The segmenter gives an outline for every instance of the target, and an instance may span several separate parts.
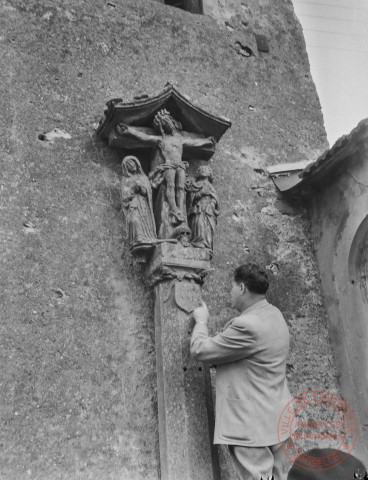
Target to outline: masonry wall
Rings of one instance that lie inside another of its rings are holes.
[[[356,444],[356,452],[366,463],[368,459],[368,408],[366,399],[368,395],[368,355],[366,346],[368,337],[367,314],[368,305],[367,298],[368,293],[366,280],[367,268],[367,242],[368,220],[367,214],[368,178],[367,151],[363,143],[357,148],[358,142],[354,139],[345,149],[345,158],[343,164],[336,170],[336,174],[330,173],[328,184],[323,185],[313,197],[311,211],[312,215],[313,233],[322,279],[325,302],[331,325],[331,334],[335,351],[342,395],[354,411],[358,428],[358,436]]]
[[[147,0],[84,1],[78,0],[5,0],[0,3],[1,175],[1,314],[0,477],[8,479],[159,479],[156,386],[152,291],[142,282],[142,272],[126,254],[119,194],[121,152],[112,151],[93,136],[106,101],[112,98],[132,99],[135,95],[160,91],[168,80],[206,111],[228,117],[234,124],[219,143],[212,165],[221,206],[212,272],[208,276],[202,294],[212,313],[212,332],[218,330],[234,313],[228,305],[232,269],[251,257],[270,267],[272,282],[269,300],[283,310],[293,336],[287,375],[294,395],[312,388],[337,391],[318,274],[310,240],[308,215],[281,202],[264,170],[266,166],[281,162],[316,158],[327,146],[320,106],[310,72],[301,28],[294,15],[290,0],[251,0],[238,5],[222,2],[217,19],[192,14]],[[253,32],[267,35],[270,53],[258,53]],[[223,479],[232,478],[225,452],[221,454]],[[246,46],[254,53],[244,57]]]

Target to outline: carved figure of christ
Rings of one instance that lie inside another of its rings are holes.
[[[166,194],[171,214],[177,223],[187,221],[184,215],[185,207],[185,172],[187,164],[182,161],[184,147],[192,147],[203,148],[214,147],[216,140],[212,137],[203,139],[199,138],[185,137],[177,130],[174,120],[167,111],[163,110],[157,113],[153,123],[158,134],[154,135],[148,134],[136,127],[129,126],[122,123],[118,123],[118,132],[123,135],[128,134],[143,144],[141,146],[156,146],[160,151],[164,160],[163,173],[166,185]]]

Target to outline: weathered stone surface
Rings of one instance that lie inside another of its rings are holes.
[[[232,48],[235,34],[209,17],[195,15],[151,1],[121,0],[107,3],[103,1],[2,0],[0,6],[1,189],[1,263],[2,269],[1,372],[0,476],[8,480],[33,478],[157,480],[159,475],[156,373],[153,331],[153,303],[149,287],[142,284],[143,273],[123,251],[124,222],[120,212],[120,164],[122,156],[94,138],[93,134],[107,99],[157,93],[169,80],[204,110],[231,118],[233,125],[221,141],[211,164],[221,209],[214,246],[214,259],[202,293],[212,312],[213,334],[234,313],[228,305],[229,272],[251,254],[267,265],[276,262],[279,266],[278,274],[273,276],[269,299],[282,309],[291,328],[292,342],[289,372],[292,393],[323,387],[336,392],[335,379],[307,216],[262,213],[262,209],[276,202],[275,188],[260,167],[287,161],[314,159],[327,146],[320,107],[310,74],[302,33],[289,0],[253,0],[242,7],[236,28],[258,31],[268,37],[271,52],[243,58]],[[72,138],[53,138],[53,143],[39,139],[39,135],[57,128]],[[230,467],[222,460],[222,479],[230,479]]]

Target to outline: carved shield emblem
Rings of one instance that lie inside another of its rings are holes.
[[[180,281],[175,283],[175,302],[178,308],[189,314],[198,306],[200,305],[201,298],[200,287],[195,281],[187,282],[189,281],[180,282]]]

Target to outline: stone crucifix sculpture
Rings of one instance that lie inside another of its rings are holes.
[[[130,251],[140,261],[147,261],[146,279],[154,290],[154,315],[160,455],[161,480],[216,480],[220,478],[218,457],[213,444],[213,408],[211,387],[208,370],[190,358],[190,313],[200,302],[202,285],[212,257],[214,232],[219,211],[218,199],[213,186],[211,169],[202,163],[214,154],[216,144],[231,124],[228,120],[214,116],[195,106],[169,83],[159,95],[125,103],[118,99],[111,100],[97,131],[98,137],[108,139],[110,146],[124,150],[121,187],[123,208],[126,216],[126,227]],[[196,177],[188,181],[186,172],[192,172],[195,166],[199,166]]]
[[[189,232],[186,215],[185,192],[186,169],[189,163],[182,161],[184,147],[214,147],[216,142],[214,137],[202,139],[183,136],[176,125],[180,125],[166,109],[162,109],[154,116],[153,125],[157,135],[148,134],[136,127],[129,126],[123,123],[117,124],[117,131],[122,137],[127,136],[133,137],[145,146],[153,146],[158,148],[163,163],[156,166],[149,176],[151,181],[152,187],[156,189],[163,185],[165,186],[165,195],[160,195],[158,203],[162,205],[156,205],[155,214],[159,238],[172,238],[177,236],[185,229]]]

